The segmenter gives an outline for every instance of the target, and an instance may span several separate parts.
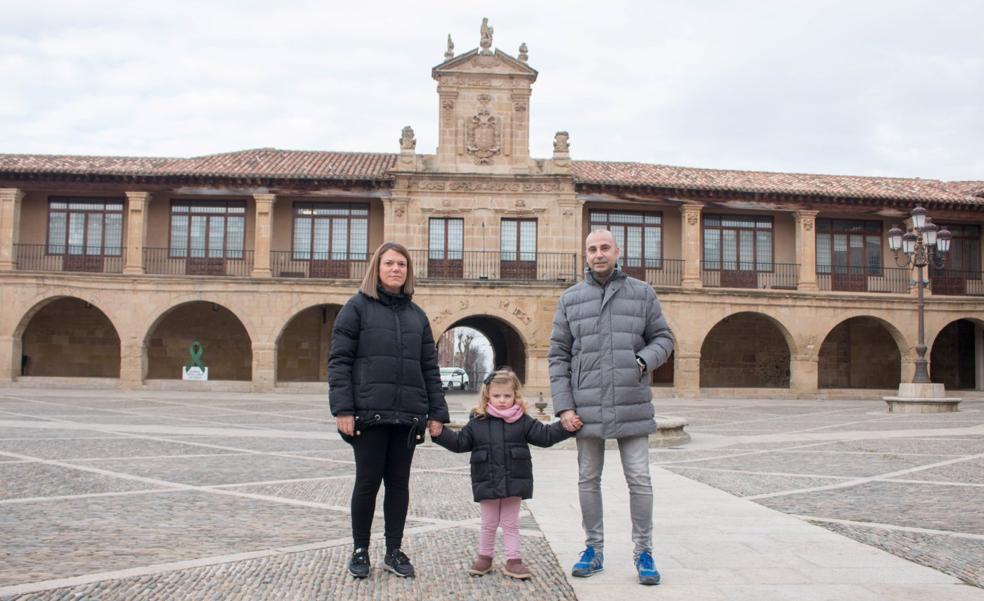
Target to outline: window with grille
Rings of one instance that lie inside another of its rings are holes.
[[[705,215],[703,219],[703,257],[704,269],[711,270],[773,272],[773,217],[726,215]]]
[[[882,248],[882,222],[868,220],[816,219],[816,231],[817,274],[850,273],[874,275],[881,275],[883,267]]]
[[[170,257],[178,258],[242,259],[244,252],[245,219],[246,203],[242,201],[173,201],[171,206],[170,225]]]
[[[116,199],[54,197],[49,200],[48,217],[48,234],[47,253],[53,255],[122,256],[122,246],[123,201]]]
[[[536,260],[537,244],[537,221],[533,219],[501,219],[500,244],[501,260],[506,261],[524,261],[528,262]]]
[[[429,222],[429,233],[428,258],[432,260],[463,260],[463,219],[457,218],[431,218]]]
[[[293,239],[292,255],[295,260],[364,261],[368,259],[368,224],[369,206],[364,204],[332,203],[294,203]]]
[[[589,211],[590,230],[606,229],[610,231],[621,252],[619,262],[623,268],[639,268],[662,269],[662,215],[658,212],[598,211]]]

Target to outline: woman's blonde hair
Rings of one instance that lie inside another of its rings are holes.
[[[377,288],[380,284],[379,272],[382,255],[391,250],[397,252],[407,259],[407,278],[401,289],[402,293],[411,298],[414,292],[414,278],[413,263],[409,251],[401,244],[389,241],[379,246],[371,257],[368,268],[359,289],[366,295],[374,299],[378,298]]]
[[[515,399],[515,404],[519,406],[524,413],[528,412],[528,406],[522,394],[522,385],[517,376],[510,368],[501,368],[492,372],[486,377],[480,390],[480,395],[479,404],[472,412],[477,416],[483,418],[487,416],[487,408],[490,398],[490,394],[489,389],[492,384],[508,384],[512,386]]]

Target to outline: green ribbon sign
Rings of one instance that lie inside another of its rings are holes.
[[[205,367],[202,361],[202,357],[204,353],[204,347],[200,342],[196,340],[189,346],[190,360],[186,365],[186,368],[196,367],[204,369]]]

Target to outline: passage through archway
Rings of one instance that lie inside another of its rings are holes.
[[[741,387],[788,388],[790,384],[790,350],[783,332],[774,320],[761,314],[745,312],[728,316],[713,327],[702,343],[700,365],[700,387]]]
[[[498,318],[485,315],[469,317],[459,320],[448,327],[447,331],[462,327],[476,330],[487,339],[492,351],[492,363],[493,367],[509,366],[516,374],[521,382],[525,383],[526,375],[527,352],[523,340],[510,324]],[[447,350],[442,351],[440,347],[445,345],[439,343],[439,352],[447,353]]]
[[[981,324],[969,319],[960,319],[950,323],[940,331],[933,343],[930,355],[930,374],[932,382],[944,384],[948,390],[984,390],[984,334]]]
[[[277,342],[277,367],[276,378],[278,382],[328,382],[328,359],[330,352],[331,334],[335,319],[341,307],[334,304],[325,304],[307,308],[295,315],[284,327]]]
[[[22,334],[21,354],[21,376],[70,377],[101,377],[118,378],[120,373],[120,338],[109,318],[98,308],[77,298],[60,298],[51,301],[41,308],[31,317]]]
[[[901,353],[895,340],[883,322],[875,318],[862,316],[848,319],[840,323],[829,332],[821,346],[818,359],[818,388],[894,389],[898,387],[901,377]]]
[[[199,341],[204,349],[202,361],[209,369],[209,380],[233,380],[248,381],[252,379],[252,346],[248,333],[238,317],[225,307],[211,302],[194,301],[172,308],[159,319],[147,335],[148,379],[182,379],[182,368],[191,360],[189,349],[194,341]]]

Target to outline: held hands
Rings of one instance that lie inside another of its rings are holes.
[[[574,410],[566,410],[559,415],[559,417],[562,427],[569,432],[577,432],[583,425],[581,420]]]
[[[354,436],[355,430],[355,417],[352,415],[340,415],[336,417],[336,427],[339,432],[348,436]]]
[[[443,429],[443,425],[441,422],[434,420],[428,420],[427,424],[430,436],[434,438],[438,436],[442,433]]]

